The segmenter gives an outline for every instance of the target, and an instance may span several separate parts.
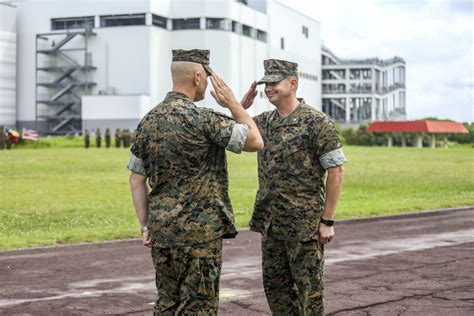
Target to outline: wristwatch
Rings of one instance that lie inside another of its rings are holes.
[[[334,220],[327,220],[322,218],[320,221],[322,223],[327,226],[333,226],[335,222]]]

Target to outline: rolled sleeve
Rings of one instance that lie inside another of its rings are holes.
[[[131,156],[127,166],[128,169],[133,172],[144,176],[146,177],[147,175],[144,167],[143,160],[137,157],[133,154],[131,154]]]
[[[238,154],[241,153],[244,148],[247,137],[248,136],[249,128],[246,124],[240,124],[236,123],[233,128],[231,136],[228,144],[226,147],[226,149],[233,152]]]
[[[347,160],[343,152],[342,148],[337,148],[339,149],[334,150],[322,155],[319,159],[320,162],[323,168],[326,169],[344,164]]]

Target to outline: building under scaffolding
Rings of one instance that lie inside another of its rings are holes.
[[[345,60],[339,58],[326,48],[322,46],[322,111],[329,115],[334,121],[344,126],[354,126],[372,121],[401,120],[406,119],[405,62],[402,58],[396,57],[386,60],[375,58],[356,60]]]

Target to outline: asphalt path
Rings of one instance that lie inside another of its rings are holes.
[[[396,216],[343,221],[336,223],[336,236],[326,248],[325,282],[326,312],[330,315],[474,315],[474,207],[463,208]],[[0,315],[150,315],[155,295],[154,273],[149,250],[141,245],[140,239],[111,242],[39,248],[0,252]],[[224,241],[224,261],[222,272],[220,298],[220,315],[270,315],[262,286],[261,275],[260,235],[242,229],[236,239]]]

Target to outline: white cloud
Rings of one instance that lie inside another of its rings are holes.
[[[422,118],[426,116],[453,119],[459,121],[473,121],[473,37],[474,29],[472,0],[334,0],[316,1],[294,0],[280,0],[280,1],[321,21],[322,38],[325,45],[341,58],[363,58],[370,57],[389,58],[396,55],[404,58],[407,63],[407,111],[410,119]]]

